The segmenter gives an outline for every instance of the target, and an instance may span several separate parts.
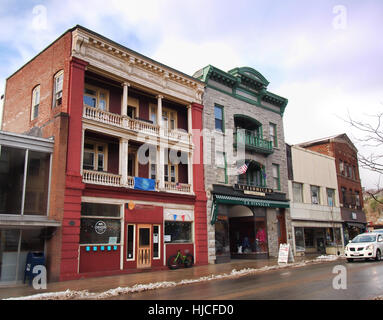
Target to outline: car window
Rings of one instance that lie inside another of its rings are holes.
[[[360,243],[371,242],[375,242],[376,240],[376,235],[358,235],[358,236],[354,238],[351,242],[354,243]]]

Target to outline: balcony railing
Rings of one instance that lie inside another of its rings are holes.
[[[134,131],[139,132],[150,134],[156,136],[160,136],[160,130],[159,126],[148,122],[109,112],[96,108],[85,105],[84,106],[83,118],[107,124]],[[174,129],[176,130],[171,130],[164,128],[163,135],[171,139],[182,141],[186,143],[191,143],[191,135],[185,131]]]
[[[251,150],[268,155],[273,153],[273,145],[271,141],[269,141],[260,138],[252,131],[242,129],[235,132],[234,133],[234,146],[243,145],[245,145],[245,148]]]
[[[83,181],[84,183],[101,185],[105,186],[124,187],[134,189],[135,187],[135,181],[134,177],[128,176],[124,184],[122,176],[106,172],[89,170],[83,170]],[[191,185],[183,183],[167,182],[165,181],[163,190],[160,190],[159,186],[159,182],[160,181],[156,180],[156,191],[164,191],[178,193],[191,193]]]
[[[103,185],[110,186],[121,186],[121,175],[112,174],[112,173],[103,172],[87,170],[83,170],[83,182],[93,184]]]

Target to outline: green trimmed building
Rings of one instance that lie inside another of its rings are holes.
[[[207,206],[209,249],[209,263],[219,263],[240,258],[251,259],[277,257],[280,243],[291,243],[291,221],[289,211],[287,165],[283,124],[283,116],[288,100],[267,90],[269,82],[261,73],[249,67],[236,68],[226,72],[210,65],[194,73],[194,76],[206,84],[203,100],[203,121],[205,185],[208,198]]]

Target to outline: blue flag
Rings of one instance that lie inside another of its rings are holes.
[[[134,177],[134,189],[150,191],[155,191],[155,186],[156,184],[154,179],[150,179],[138,177]]]

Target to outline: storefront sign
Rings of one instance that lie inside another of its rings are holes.
[[[97,221],[95,225],[95,229],[96,233],[101,235],[101,234],[105,233],[105,232],[107,228],[106,223],[103,221]]]
[[[259,196],[265,196],[266,194],[262,192],[252,191],[250,191],[244,190],[244,194],[254,195]]]
[[[269,188],[253,186],[245,185],[235,184],[234,189],[239,190],[245,191],[244,192],[244,193],[251,192],[256,192],[264,194],[269,193],[273,193],[273,189]]]
[[[278,263],[287,263],[292,261],[293,263],[294,259],[290,248],[290,244],[280,244],[278,259]]]
[[[167,242],[171,242],[171,235],[164,235],[164,241]]]

